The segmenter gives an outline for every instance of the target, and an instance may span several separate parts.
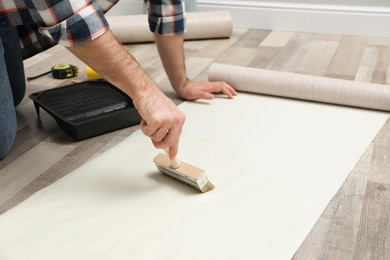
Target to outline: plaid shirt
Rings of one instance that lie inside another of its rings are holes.
[[[119,1],[117,0],[88,0],[84,1],[78,0],[18,0],[14,1],[0,0],[0,28],[17,25],[21,44],[21,48],[24,58],[30,57],[38,53],[51,47],[57,43],[69,47],[81,45],[95,39],[108,30],[109,26],[104,16],[107,11]],[[152,32],[160,34],[171,35],[184,31],[185,23],[185,16],[183,0],[144,0],[147,5],[149,26]]]

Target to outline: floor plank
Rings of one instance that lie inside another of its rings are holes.
[[[390,185],[378,183],[368,182],[367,184],[365,197],[359,227],[358,240],[356,246],[356,250],[354,255],[354,259],[371,259],[380,260],[388,259],[390,254]]]
[[[186,62],[189,77],[194,80],[207,80],[209,65],[214,62],[228,63],[265,69],[284,71],[361,81],[390,84],[390,39],[386,38],[293,32],[284,32],[236,28],[229,39],[215,39],[185,42]],[[28,82],[27,94],[21,105],[17,107],[18,121],[18,129],[17,138],[10,154],[0,162],[0,214],[14,207],[39,190],[58,180],[90,159],[109,149],[138,129],[138,125],[81,141],[75,142],[60,130],[54,119],[42,110],[38,119],[32,101],[27,96],[33,92],[69,84],[74,80],[86,80],[85,65],[61,46],[56,46],[25,61],[26,76],[36,75],[45,71],[55,64],[62,63],[69,63],[79,66],[80,74],[76,79],[55,80],[49,75]],[[294,256],[293,259],[390,259],[389,227],[390,189],[390,118],[367,149],[327,207]],[[134,55],[146,71],[167,95],[177,104],[183,102],[173,91],[162,67],[155,45],[151,43],[125,45],[126,49]]]

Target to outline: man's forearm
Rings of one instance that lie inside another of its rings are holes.
[[[142,69],[137,62],[123,47],[115,38],[111,32],[112,31],[108,31],[95,40],[81,46],[68,48],[71,52],[102,75],[107,80],[119,88],[131,97],[136,102],[150,91],[155,86],[153,82]]]
[[[155,35],[156,44],[165,70],[167,74],[173,88],[178,92],[180,88],[184,86],[187,82],[187,78],[185,64],[184,50],[183,43],[184,39],[183,32],[174,36]]]
[[[141,130],[146,136],[150,137],[156,148],[170,148],[170,158],[174,159],[178,151],[178,145],[183,125],[185,121],[185,115],[177,108],[173,102],[164,95],[143,70],[138,63],[123,47],[115,38],[109,30],[100,37],[84,45],[70,48],[68,49],[83,61],[93,68],[107,80],[129,95],[142,118],[140,126]]]

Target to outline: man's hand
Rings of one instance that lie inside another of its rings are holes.
[[[68,49],[79,58],[94,69],[107,80],[131,97],[135,106],[143,119],[141,126],[143,133],[151,138],[154,145],[158,148],[170,148],[170,156],[172,160],[176,156],[178,149],[178,144],[185,118],[184,114],[176,107],[172,101],[165,96],[143,70],[138,63],[123,47],[115,38],[110,30],[98,38],[83,45],[69,48]]]
[[[172,101],[168,98],[160,91],[157,89],[152,91],[133,103],[143,119],[140,126],[143,133],[152,139],[153,145],[157,148],[165,148],[169,147],[170,152],[169,155],[171,159],[175,158],[178,151],[179,140],[182,130],[183,125],[185,121],[185,114],[179,110]]]
[[[233,98],[237,93],[232,87],[225,83],[221,82],[193,82],[189,81],[186,75],[185,61],[183,44],[184,38],[183,32],[174,36],[169,36],[155,35],[155,39],[161,60],[173,88],[180,97],[187,100],[206,99],[210,99],[214,98],[214,93],[223,93],[229,98]]]
[[[212,99],[215,97],[214,93],[221,93],[225,95],[230,99],[237,95],[236,90],[225,82],[193,82],[188,80],[186,84],[180,88],[176,90],[179,96],[184,99],[188,100],[205,99]]]

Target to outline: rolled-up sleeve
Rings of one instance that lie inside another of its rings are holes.
[[[172,35],[179,33],[184,32],[185,28],[185,9],[184,4],[182,0],[144,0],[147,6],[148,14],[148,19],[150,31],[157,34]]]
[[[62,21],[53,21],[54,25],[46,27],[42,26],[40,28],[40,32],[44,34],[58,43],[68,47],[72,47],[85,44],[97,38],[107,31],[109,27],[108,23],[104,15],[104,11],[98,1],[79,1],[79,2],[90,3],[82,6],[72,13],[69,17],[65,17]],[[60,9],[55,6],[50,9],[54,12],[59,12],[65,10],[64,8]],[[74,10],[74,6],[68,8]],[[63,1],[68,3],[73,1]],[[53,17],[57,18],[60,16],[58,15]],[[49,17],[53,18],[51,13]]]

